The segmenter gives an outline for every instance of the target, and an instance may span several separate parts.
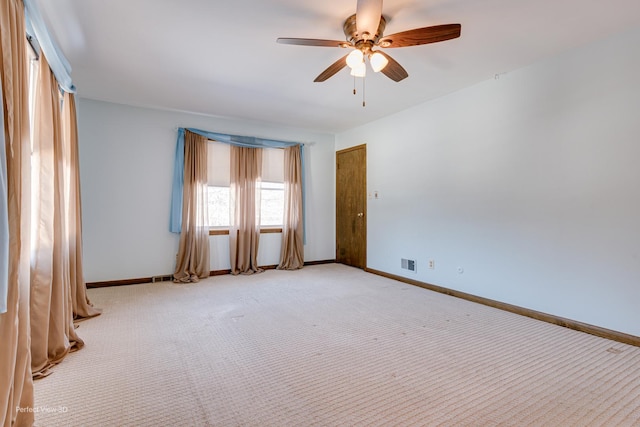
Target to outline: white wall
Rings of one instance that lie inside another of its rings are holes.
[[[177,126],[198,128],[218,132],[310,143],[305,147],[306,173],[307,243],[305,247],[305,261],[335,259],[335,223],[334,179],[335,147],[333,135],[271,126],[257,123],[134,107],[80,98],[78,105],[84,244],[84,269],[86,282],[120,280],[172,274],[180,236],[168,232],[170,200]],[[258,259],[260,265],[276,265],[279,260],[281,234],[262,234]],[[211,270],[229,269],[228,236],[212,236],[211,241]]]
[[[366,142],[368,153],[368,190],[379,190],[381,198],[368,203],[368,267],[639,336],[640,332],[640,124],[640,29],[608,39],[508,74],[336,136],[337,150]],[[414,274],[400,268],[400,258],[417,259],[418,272]],[[436,262],[433,271],[427,268],[429,258]]]

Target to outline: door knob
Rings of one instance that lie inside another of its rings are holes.
[[[361,212],[356,215],[359,217],[363,217],[364,215],[365,214]]]

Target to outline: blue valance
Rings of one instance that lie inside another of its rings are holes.
[[[302,195],[303,211],[303,233],[306,237],[305,210],[306,201],[305,188],[305,176],[304,145],[298,142],[284,141],[259,138],[255,137],[234,135],[211,132],[192,128],[178,128],[178,132],[174,170],[170,219],[170,231],[174,233],[180,233],[181,229],[183,192],[184,180],[184,134],[185,130],[206,137],[207,139],[242,147],[255,148],[283,148],[291,146],[299,145],[301,154]]]
[[[25,8],[26,27],[28,35],[36,39],[49,64],[50,68],[57,80],[60,87],[66,92],[75,93],[76,89],[71,78],[71,67],[69,63],[48,30],[37,6],[35,0],[23,0]]]
[[[290,146],[301,145],[300,143],[296,142],[273,140],[254,137],[233,135],[217,133],[191,128],[187,128],[186,130],[200,135],[212,140],[238,146],[250,148],[282,148]]]

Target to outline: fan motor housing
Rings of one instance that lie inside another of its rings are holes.
[[[383,34],[386,25],[386,21],[384,17],[385,16],[381,16],[379,25],[375,35],[363,34],[359,34],[357,30],[356,21],[356,13],[347,18],[343,26],[343,30],[347,40],[355,46],[360,42],[366,41],[370,41],[375,45]]]

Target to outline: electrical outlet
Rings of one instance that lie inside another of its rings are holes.
[[[428,262],[428,268],[431,269],[435,269],[435,261],[433,259],[429,259]]]

